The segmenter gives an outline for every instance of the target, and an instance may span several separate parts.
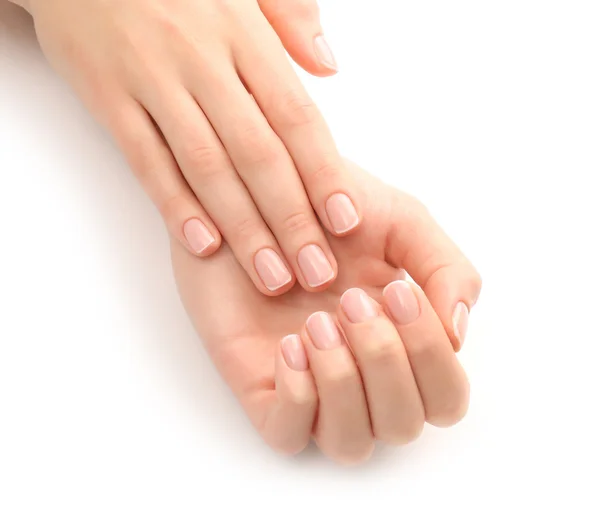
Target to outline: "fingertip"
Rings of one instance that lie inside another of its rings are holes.
[[[222,238],[220,234],[214,226],[206,224],[198,218],[194,217],[189,219],[183,224],[182,233],[182,243],[190,252],[199,257],[208,257],[216,252],[220,247],[222,243]]]
[[[362,222],[361,216],[357,208],[355,203],[348,194],[341,192],[330,195],[325,204],[325,211],[329,222],[327,222],[331,232],[338,237],[344,237],[353,233],[357,230]]]
[[[323,292],[329,288],[336,280],[339,272],[337,262],[326,241],[321,245],[313,243],[303,246],[298,253],[296,258],[298,271],[298,276],[303,288],[308,292],[313,293]]]

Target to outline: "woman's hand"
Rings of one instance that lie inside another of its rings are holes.
[[[460,420],[467,410],[469,394],[468,380],[454,353],[464,342],[469,312],[479,296],[481,281],[478,273],[417,200],[386,185],[349,163],[348,167],[363,192],[364,222],[357,234],[343,240],[329,238],[339,262],[340,274],[333,286],[324,293],[309,293],[296,288],[280,298],[268,299],[254,290],[227,247],[205,262],[199,261],[173,242],[173,264],[182,300],[211,357],[265,440],[278,451],[296,453],[304,448],[312,436],[327,456],[346,464],[367,459],[376,439],[395,444],[408,442],[418,436],[425,421],[437,426],[448,426]],[[406,270],[417,284],[402,281]]]
[[[322,227],[338,237],[356,230],[361,220],[355,187],[337,151],[325,121],[296,76],[286,56],[282,40],[296,60],[315,75],[334,74],[336,64],[321,35],[316,4],[312,1],[234,0],[28,0],[42,47],[53,66],[66,78],[93,113],[112,133],[139,179],[161,213],[171,233],[190,252],[204,257],[219,249],[222,233],[233,253],[257,288],[266,295],[279,295],[291,289],[296,278],[306,291],[325,290],[337,277],[337,264]]]

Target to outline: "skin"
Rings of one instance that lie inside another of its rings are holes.
[[[417,200],[380,182],[349,162],[348,169],[363,192],[364,224],[356,234],[343,240],[330,237],[330,244],[339,260],[339,276],[328,292],[309,293],[297,287],[280,298],[267,298],[256,291],[226,245],[208,261],[200,261],[173,240],[172,245],[173,266],[183,303],[214,362],[264,439],[276,450],[292,455],[302,450],[313,437],[326,456],[346,465],[366,461],[376,440],[401,445],[416,438],[426,422],[439,426],[451,426],[463,417],[468,407],[469,389],[467,378],[455,355],[465,338],[457,335],[453,319],[457,305],[463,302],[470,311],[481,290],[481,279],[475,269]],[[394,320],[383,288],[402,279],[407,271],[416,283],[408,285],[419,301],[419,317],[403,326]],[[340,347],[324,350],[316,348],[306,321],[319,312],[327,312],[347,338]],[[352,324],[340,301],[356,294],[355,287],[365,291],[373,302],[377,315],[365,323]],[[291,369],[282,352],[282,338],[288,335],[300,335],[309,366],[303,370]]]
[[[205,258],[218,250],[223,238],[256,287],[265,295],[276,296],[291,290],[297,280],[306,291],[324,291],[335,279],[338,267],[326,234],[344,235],[352,233],[361,222],[361,211],[352,177],[348,174],[321,113],[309,97],[287,58],[286,51],[303,67],[315,75],[326,76],[336,73],[334,57],[323,54],[318,8],[314,0],[205,0],[192,2],[185,0],[18,0],[33,16],[40,45],[52,65],[69,83],[99,122],[110,131],[144,188],[159,209],[171,234],[190,252]],[[312,283],[299,255],[307,245],[318,245],[329,264],[332,275]],[[256,265],[258,252],[271,250],[288,272],[283,285],[268,286]],[[331,196],[345,194],[357,214],[351,226],[341,228],[332,214]],[[204,225],[206,246],[191,242],[188,223]]]

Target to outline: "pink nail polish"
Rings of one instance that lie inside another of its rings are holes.
[[[325,38],[323,35],[318,35],[314,41],[315,51],[318,59],[325,67],[338,72],[338,66],[332,51]]]
[[[308,245],[301,249],[298,255],[298,263],[301,270],[308,285],[313,288],[325,284],[334,278],[335,273],[324,252],[318,245]]]
[[[350,322],[355,323],[360,323],[365,322],[377,317],[378,313],[376,308],[371,298],[362,290],[357,288],[353,288],[345,292],[341,298],[341,306]]]
[[[319,312],[310,316],[307,321],[307,328],[310,336],[316,348],[323,350],[328,350],[336,348],[342,345],[342,341],[340,333],[332,318],[328,313],[323,312]]]
[[[299,336],[297,335],[290,335],[283,338],[281,342],[282,353],[286,363],[290,369],[301,372],[308,370],[308,361],[304,347]]]
[[[256,254],[254,259],[256,271],[267,288],[271,291],[276,291],[292,281],[292,276],[285,264],[278,254],[274,250],[266,248],[261,250]]]
[[[194,218],[187,221],[184,225],[183,229],[184,235],[190,247],[196,254],[200,254],[216,241],[215,240],[205,225],[198,219]]]
[[[326,211],[334,231],[338,234],[346,233],[356,227],[359,223],[359,216],[352,202],[348,196],[341,193],[331,195],[326,204]]]
[[[408,282],[404,281],[394,281],[385,288],[383,293],[386,304],[394,320],[400,325],[406,325],[416,321],[420,314],[420,307],[417,298]]]
[[[468,325],[469,310],[467,306],[463,302],[459,302],[456,307],[453,314],[453,327],[454,333],[457,339],[461,345],[463,344],[466,336]]]

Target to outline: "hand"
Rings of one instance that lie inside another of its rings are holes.
[[[172,249],[174,270],[184,304],[215,364],[266,441],[280,452],[295,453],[303,449],[313,434],[320,448],[331,458],[345,463],[362,461],[370,454],[375,439],[401,444],[417,437],[425,421],[437,426],[447,426],[459,421],[467,410],[469,385],[455,354],[464,341],[468,316],[479,295],[481,283],[478,273],[417,200],[389,187],[348,162],[348,167],[363,192],[364,222],[359,232],[343,240],[329,238],[340,265],[340,276],[327,292],[309,293],[296,288],[280,298],[267,298],[254,291],[227,247],[204,263],[199,261],[174,242]],[[417,284],[402,282],[406,270]],[[349,343],[341,338],[337,326],[342,329]]]
[[[308,291],[324,290],[336,279],[337,264],[323,229],[341,237],[357,229],[361,218],[351,177],[346,171],[325,122],[291,67],[278,33],[298,62],[317,75],[334,74],[335,64],[321,34],[316,5],[313,1],[295,0],[284,2],[245,0],[30,0],[28,7],[33,16],[41,46],[52,64],[69,82],[100,122],[109,128],[144,187],[161,212],[172,235],[192,253],[204,257],[219,249],[222,235],[256,287],[265,295],[279,295],[291,289],[296,279]]]

